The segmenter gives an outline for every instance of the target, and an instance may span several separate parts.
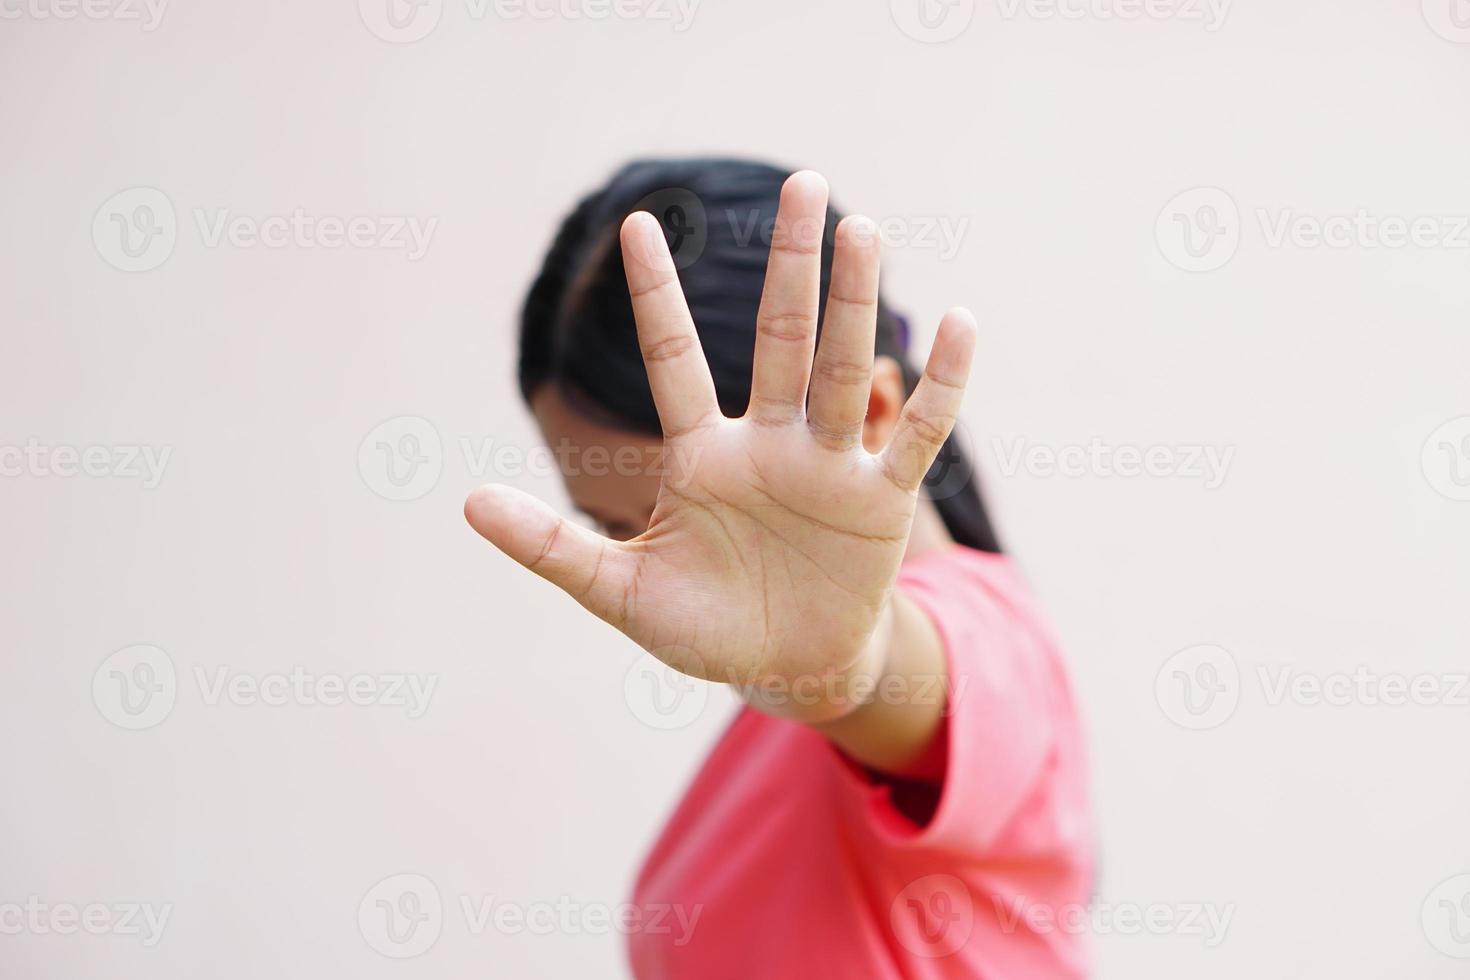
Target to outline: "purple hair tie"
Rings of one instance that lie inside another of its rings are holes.
[[[910,336],[910,329],[908,321],[903,315],[895,314],[895,318],[897,329],[897,337],[900,350],[907,352]]]

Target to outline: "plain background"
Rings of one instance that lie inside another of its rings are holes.
[[[685,29],[657,16],[595,19],[569,6],[546,20],[445,0],[435,30],[413,44],[383,41],[352,3],[171,4],[154,30],[116,17],[43,18],[59,0],[10,0],[0,31],[0,266],[0,446],[172,447],[158,486],[124,474],[64,477],[30,463],[1,477],[0,902],[171,904],[166,934],[152,949],[129,935],[0,934],[0,973],[8,977],[624,976],[620,936],[580,928],[541,935],[469,928],[459,899],[611,908],[624,899],[644,850],[732,709],[723,691],[670,731],[648,723],[635,648],[474,536],[459,512],[468,489],[496,478],[565,504],[556,479],[472,466],[486,442],[525,455],[537,442],[512,380],[515,311],[558,219],[577,197],[632,155],[724,152],[822,170],[838,204],[913,231],[886,251],[885,290],[915,323],[920,354],[945,307],[971,305],[983,329],[964,421],[1002,532],[1064,636],[1093,737],[1103,907],[1231,908],[1224,941],[1099,929],[1099,977],[1462,976],[1465,965],[1434,945],[1432,891],[1470,869],[1467,705],[1273,702],[1259,672],[1452,678],[1469,668],[1470,503],[1454,499],[1470,453],[1425,444],[1440,425],[1470,415],[1468,238],[1425,246],[1271,244],[1280,215],[1431,217],[1448,237],[1470,208],[1469,50],[1437,3],[1237,2],[1214,31],[1184,16],[1066,17],[998,1],[934,9],[972,20],[939,44],[900,30],[904,4],[704,0]],[[208,244],[195,215],[262,218],[301,209],[312,216],[436,219],[429,250],[415,262],[395,248]],[[435,675],[438,685],[422,718],[391,706],[210,703],[196,678],[290,672],[322,676]],[[1004,467],[1000,445],[1062,450],[1094,441],[1124,447],[1233,452],[1225,480]],[[444,897],[442,936],[417,959],[380,957],[358,929],[358,904],[382,878],[425,874]],[[178,674],[169,716],[141,732],[113,725],[92,694],[94,673],[113,652],[139,643],[165,650]],[[174,251],[148,272],[115,269],[92,230],[99,207],[132,187],[158,188],[177,213]],[[1233,715],[1201,731],[1182,726],[1155,684],[1176,651],[1223,646],[1238,666]],[[1213,271],[1184,271],[1157,220],[1177,194],[1217,187],[1238,207],[1238,249]],[[433,487],[410,501],[385,500],[358,450],[380,422],[424,418],[440,439]],[[966,226],[953,255],[924,244],[924,220]]]

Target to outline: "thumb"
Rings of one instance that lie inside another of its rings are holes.
[[[469,525],[507,555],[565,591],[599,617],[622,629],[626,616],[626,601],[633,572],[631,558],[616,542],[564,519],[547,505],[524,492],[502,485],[488,484],[475,489],[466,500],[464,512]]]

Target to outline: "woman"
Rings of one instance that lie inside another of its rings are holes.
[[[563,452],[660,455],[664,465],[638,475],[604,474],[608,467],[567,467],[570,497],[608,533],[599,536],[510,487],[483,486],[468,498],[465,516],[479,533],[677,670],[708,681],[734,684],[748,703],[715,749],[653,849],[634,889],[643,924],[629,923],[632,968],[639,977],[1075,977],[1087,972],[1082,937],[1093,865],[1082,738],[1057,647],[1016,570],[998,548],[963,457],[947,444],[965,386],[977,328],[964,310],[945,315],[922,377],[904,367],[905,329],[880,299],[876,226],[860,216],[834,223],[822,177],[731,160],[634,163],[579,205],[560,230],[523,311],[520,370],[521,389],[546,438]]]

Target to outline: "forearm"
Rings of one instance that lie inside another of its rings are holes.
[[[867,651],[850,667],[802,688],[797,680],[775,689],[768,686],[741,689],[747,701],[758,710],[812,725],[859,764],[891,775],[910,778],[939,778],[934,753],[929,751],[941,727],[946,708],[947,668],[941,640],[928,616],[913,601],[895,589],[874,632]]]

